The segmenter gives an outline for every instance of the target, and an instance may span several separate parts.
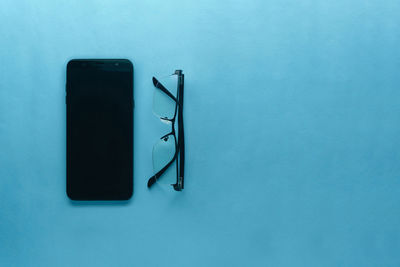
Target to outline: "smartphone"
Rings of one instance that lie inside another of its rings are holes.
[[[68,62],[66,74],[66,182],[66,189],[68,197],[73,200],[127,200],[132,197],[133,189],[133,110],[134,106],[133,89],[133,65],[128,59],[73,59]]]

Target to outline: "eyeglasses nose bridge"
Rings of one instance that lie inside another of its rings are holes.
[[[174,121],[173,117],[172,119],[170,119],[166,117],[160,117],[160,119],[166,121],[173,122]]]

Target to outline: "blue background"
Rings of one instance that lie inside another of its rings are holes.
[[[23,1],[1,0],[0,5],[0,266],[400,266],[400,138],[400,90],[400,3],[396,1],[331,0],[203,1],[77,1]],[[129,58],[135,66],[135,125],[134,195],[131,201],[122,203],[74,203],[67,198],[65,191],[65,150],[66,130],[64,92],[66,62],[73,58]],[[146,188],[147,179],[152,173],[152,147],[156,140],[169,129],[152,114],[152,76],[168,74],[180,67],[185,71],[185,116],[187,155],[185,191],[179,193],[158,187],[150,191]]]

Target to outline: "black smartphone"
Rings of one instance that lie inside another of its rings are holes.
[[[66,138],[66,183],[68,197],[73,200],[127,200],[132,196],[133,190],[133,110],[134,106],[133,89],[133,64],[127,59],[75,59],[68,62],[67,67],[66,90]]]

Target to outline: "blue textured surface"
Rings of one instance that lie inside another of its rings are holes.
[[[263,1],[19,1],[1,0],[0,5],[0,266],[400,266],[400,123],[400,34],[400,3],[396,1],[361,0],[311,1],[279,0]],[[66,62],[72,58],[128,58],[135,64],[135,126],[134,195],[131,201],[124,203],[71,203],[65,193],[65,116],[64,91]],[[147,178],[152,173],[151,152],[153,144],[168,128],[152,115],[152,75],[167,75],[176,68],[182,68],[186,73],[185,114],[187,148],[186,189],[183,193],[170,192],[158,187],[148,192],[146,186]]]

